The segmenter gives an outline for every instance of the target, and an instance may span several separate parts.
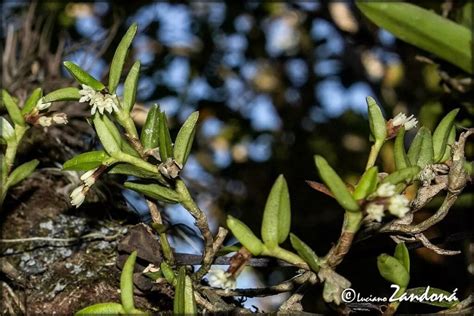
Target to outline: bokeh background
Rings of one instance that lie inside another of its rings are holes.
[[[191,111],[200,110],[199,128],[191,157],[183,175],[191,183],[200,205],[208,212],[213,229],[224,224],[226,213],[240,218],[258,232],[266,197],[277,175],[284,174],[289,184],[293,216],[292,230],[323,256],[339,235],[343,212],[334,201],[310,188],[304,180],[317,180],[313,158],[315,154],[323,155],[348,183],[354,183],[363,171],[370,147],[365,97],[373,96],[380,102],[387,118],[399,112],[415,114],[422,124],[431,128],[452,108],[461,107],[460,123],[470,125],[472,91],[460,91],[450,86],[443,74],[460,73],[451,66],[436,60],[440,65],[425,62],[418,56],[433,57],[397,39],[386,31],[378,28],[363,17],[352,2],[322,2],[314,0],[285,2],[233,1],[181,1],[159,2],[141,1],[115,2],[111,1],[71,2],[42,1],[36,4],[36,22],[49,30],[45,54],[30,59],[31,73],[35,64],[41,70],[20,86],[16,77],[3,75],[3,85],[15,91],[41,84],[47,91],[68,74],[59,67],[46,67],[47,59],[61,47],[61,59],[76,62],[96,77],[105,80],[116,45],[127,28],[136,21],[139,28],[126,69],[137,59],[141,61],[142,68],[137,98],[139,109],[158,103],[168,116],[173,135]],[[474,267],[468,251],[456,257],[441,257],[425,249],[413,250],[412,286],[434,286],[450,291],[457,287],[460,298],[470,292]],[[376,272],[376,256],[382,252],[392,252],[394,243],[384,236],[376,236],[356,244],[338,271],[352,281],[354,288],[366,295],[391,294],[389,286]],[[453,234],[472,231],[472,195],[466,195],[455,207],[445,221],[430,232],[431,237],[445,238]],[[167,220],[178,230],[173,243],[183,252],[196,252],[200,242],[192,234],[192,221],[179,206],[165,208]],[[288,277],[285,271],[258,270],[239,280],[239,286],[274,284]],[[2,6],[2,23],[19,25],[28,3],[6,1]],[[138,195],[125,191],[125,197],[131,209],[147,220],[146,205]],[[308,311],[325,311],[320,299],[321,289],[317,287],[308,294],[304,304]],[[390,143],[383,148],[379,162],[388,173],[394,169]],[[274,309],[282,298],[275,297],[264,300],[249,300],[248,304],[269,310]],[[462,238],[442,245],[447,248],[469,250],[469,233]],[[443,8],[441,1],[423,1],[416,4],[441,12]],[[457,1],[448,16],[456,20],[466,1]],[[418,213],[419,219],[436,210],[436,201],[431,208]],[[410,311],[431,311],[430,307],[410,306]],[[137,111],[137,123],[143,122],[143,113]],[[192,238],[182,238],[183,232]]]

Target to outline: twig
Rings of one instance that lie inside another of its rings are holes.
[[[200,275],[202,276],[206,274],[210,267],[214,258],[213,248],[214,240],[210,230],[206,214],[201,210],[199,208],[192,198],[183,181],[183,180],[178,178],[176,181],[176,190],[180,195],[182,199],[181,203],[184,208],[194,217],[196,221],[196,225],[200,231],[203,237],[204,241],[204,251],[202,260],[202,264],[200,268],[193,277],[197,280],[196,276]]]
[[[301,301],[309,285],[312,285],[318,282],[317,275],[309,271],[303,274],[309,275],[306,281],[298,287],[297,291],[294,293],[280,306],[279,311],[284,312],[299,311],[303,311],[302,304],[301,306]]]
[[[466,314],[466,315],[470,314],[472,315],[473,306],[474,302],[474,294],[470,294],[468,297],[451,308],[438,312],[438,314]]]
[[[432,250],[436,253],[442,255],[456,255],[461,253],[461,251],[456,251],[443,249],[431,243],[427,237],[423,234],[419,234],[415,235],[415,239],[419,241],[427,248]]]
[[[223,243],[228,232],[227,229],[223,228],[224,227],[219,227],[219,229],[213,244],[211,248],[207,253],[207,257],[214,258],[217,252]],[[211,261],[208,267],[203,269],[202,267],[196,272],[194,276],[196,280],[198,280],[202,278],[208,272],[210,267],[212,263],[212,261]]]
[[[355,235],[359,228],[362,218],[362,214],[359,212],[350,212],[346,211],[344,217],[344,221],[340,236],[338,240],[336,245],[332,248],[326,256],[327,265],[332,268],[334,268],[341,263],[344,257],[349,251],[352,245],[353,240]]]
[[[22,313],[25,313],[25,307],[23,303],[18,297],[10,286],[5,282],[1,282],[0,285],[0,289],[2,289],[6,290],[11,298],[15,304],[19,308]],[[3,295],[2,296],[6,302],[7,302],[10,313],[15,314],[15,312],[13,308],[7,298]]]
[[[0,239],[0,243],[10,244],[13,243],[26,243],[39,241],[55,243],[56,242],[71,243],[76,242],[82,240],[103,240],[110,241],[115,240],[120,237],[123,233],[119,233],[109,236],[98,233],[92,233],[84,235],[78,237],[64,238],[40,237],[19,238],[15,239]]]
[[[459,195],[448,192],[442,204],[435,214],[432,215],[432,216],[420,223],[415,225],[410,225],[398,224],[394,222],[389,225],[383,227],[379,232],[386,233],[399,233],[413,235],[418,234],[425,231],[429,228],[433,226],[443,220],[448,213],[450,209],[457,199]]]
[[[254,288],[236,289],[232,290],[228,289],[218,289],[210,287],[201,287],[204,289],[211,289],[218,295],[224,297],[242,296],[249,297],[261,297],[274,295],[292,291],[299,286],[307,282],[314,273],[310,272],[305,272],[279,284],[263,288]]]

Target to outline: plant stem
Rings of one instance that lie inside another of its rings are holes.
[[[120,101],[117,96],[117,98],[115,98],[119,106],[120,110],[118,112],[114,112],[116,113],[116,117],[121,126],[124,127],[125,131],[130,135],[135,138],[138,139],[138,133],[132,118],[131,119],[130,113],[124,111],[121,105]]]
[[[360,227],[360,225],[362,218],[362,212],[350,212],[346,211],[344,217],[344,221],[340,236],[337,243],[330,251],[327,256],[326,255],[328,264],[331,268],[337,267],[336,266],[341,263],[344,257],[349,251],[356,233]]]
[[[181,205],[194,217],[196,221],[196,225],[200,231],[203,237],[204,241],[204,253],[202,259],[202,264],[199,270],[194,274],[193,278],[197,280],[201,279],[208,271],[212,263],[213,259],[213,244],[214,240],[208,225],[207,215],[201,210],[199,208],[191,196],[185,184],[182,179],[178,178],[176,181],[176,192],[180,195],[181,201]]]
[[[4,162],[0,162],[2,164],[0,167],[1,184],[0,193],[0,211],[1,211],[4,200],[6,196],[8,190],[7,183],[8,176],[10,173],[14,163],[18,148],[18,145],[21,141],[24,135],[28,128],[25,126],[15,125],[15,134],[16,136],[14,140],[8,141],[4,158]]]
[[[160,242],[163,254],[169,265],[174,265],[174,257],[173,252],[170,245],[168,241],[167,235],[164,231],[159,233],[160,238]],[[159,225],[163,225],[163,224],[160,212],[156,204],[150,200],[146,199],[150,212],[153,222],[159,224]]]
[[[374,166],[380,150],[383,144],[383,142],[376,141],[371,147],[371,149],[369,155],[368,162],[367,160],[366,170]]]

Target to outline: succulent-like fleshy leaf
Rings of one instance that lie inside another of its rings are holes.
[[[295,235],[291,233],[290,236],[290,240],[292,247],[296,250],[298,254],[311,268],[314,272],[318,272],[320,268],[320,264],[318,256],[315,253],[310,247]]]
[[[375,166],[366,170],[359,181],[355,188],[353,195],[354,199],[359,200],[366,198],[370,194],[375,191],[378,183],[378,168]]]
[[[135,36],[138,27],[136,23],[133,23],[129,28],[126,33],[123,37],[118,46],[116,50],[113,58],[111,64],[109,78],[109,82],[108,86],[109,88],[109,92],[113,94],[118,86],[122,72],[123,67],[128,50]]]
[[[72,87],[68,87],[66,88],[62,88],[51,92],[46,95],[43,100],[44,102],[65,101],[72,101],[79,100],[81,96],[79,93],[79,89]]]
[[[180,198],[178,194],[175,190],[156,184],[143,184],[132,182],[125,182],[124,185],[126,188],[134,190],[147,196],[158,200],[163,202],[170,203],[180,203]]]
[[[263,245],[262,241],[258,238],[246,224],[239,220],[229,215],[228,214],[227,221],[227,225],[230,230],[240,243],[255,256],[260,255],[263,250]]]
[[[454,109],[447,114],[440,122],[434,131],[432,139],[433,143],[434,158],[434,162],[440,162],[444,155],[447,146],[450,133],[451,133],[454,122],[456,116],[460,109]]]
[[[315,163],[319,173],[326,186],[328,187],[335,198],[338,202],[345,210],[349,211],[356,212],[360,211],[360,207],[352,195],[347,188],[346,184],[342,180],[322,156],[316,155],[315,158]]]
[[[25,102],[25,103],[22,109],[21,108],[21,113],[24,115],[32,111],[35,107],[40,98],[42,97],[43,93],[41,88],[36,88],[31,94]]]
[[[124,111],[128,113],[131,111],[135,103],[136,95],[138,84],[138,77],[140,69],[140,62],[136,61],[130,70],[127,76],[124,84],[123,103],[122,103]]]
[[[80,67],[72,62],[66,60],[63,64],[70,74],[80,83],[89,86],[95,90],[98,91],[105,89],[105,86],[99,81],[93,77]]]
[[[10,117],[13,122],[14,123],[21,126],[25,126],[25,121],[20,109],[17,103],[7,91],[3,89],[2,92],[2,101],[5,106]]]
[[[268,196],[264,210],[261,231],[262,238],[265,244],[270,247],[275,247],[286,239],[289,233],[291,222],[291,214],[290,201],[287,183],[283,175],[280,175],[275,182]]]
[[[363,1],[359,0],[355,3],[361,11],[372,21],[379,26],[385,29],[402,40],[434,54],[443,59],[459,67],[472,75],[473,72],[472,51],[471,47],[472,43],[472,31],[462,25],[458,24],[431,11],[410,3],[398,1],[394,2],[376,1]]]
[[[175,160],[184,167],[192,147],[196,130],[196,124],[199,116],[199,112],[194,112],[188,117],[184,123],[179,131],[175,142],[173,155]]]
[[[146,150],[158,147],[159,143],[159,131],[160,117],[161,115],[159,106],[155,104],[149,110],[147,116],[146,121],[142,129],[140,138],[144,149]]]

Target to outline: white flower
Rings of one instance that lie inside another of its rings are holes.
[[[88,188],[83,185],[82,185],[74,189],[70,195],[71,200],[71,204],[77,208],[84,202],[85,198],[85,194],[87,193],[88,189]]]
[[[377,190],[376,193],[377,196],[382,197],[389,197],[393,196],[396,192],[395,191],[396,188],[395,185],[389,183],[385,183],[381,185],[380,185]]]
[[[403,195],[394,195],[396,196],[391,197],[389,203],[388,209],[391,214],[396,216],[400,218],[404,217],[410,210],[409,206],[408,208],[409,200]]]
[[[102,114],[106,111],[111,114],[114,111],[119,111],[119,109],[116,100],[116,95],[105,94],[105,95],[100,92],[96,91],[92,88],[86,85],[82,85],[82,89],[78,91],[82,96],[79,100],[79,102],[88,102],[92,106],[91,113],[93,116],[97,111]]]
[[[412,115],[408,117],[403,113],[398,113],[392,120],[392,125],[395,126],[402,126],[402,124],[405,128],[405,130],[409,130],[417,126],[418,122],[416,118]]]
[[[90,187],[95,183],[96,179],[97,178],[93,176],[97,168],[88,171],[83,174],[80,178],[84,183],[85,186]]]
[[[42,116],[38,118],[38,124],[44,127],[48,127],[51,126],[53,121],[51,117],[43,116]]]
[[[367,218],[371,220],[374,220],[378,222],[381,222],[384,214],[384,206],[380,204],[371,203],[367,206],[366,210],[368,215]]]
[[[65,113],[57,113],[52,116],[52,121],[57,124],[66,124],[68,123],[67,116]]]
[[[39,111],[41,111],[47,109],[51,106],[51,102],[45,103],[44,102],[44,98],[40,98],[37,103],[36,105],[36,109]]]
[[[115,99],[116,95],[103,95],[100,93],[95,94],[89,103],[92,105],[91,113],[92,115],[96,113],[98,110],[100,114],[104,114],[104,110],[108,112],[108,113],[112,113],[114,111],[119,111],[118,107],[114,99]]]
[[[96,94],[97,93],[94,89],[89,86],[82,84],[82,88],[83,89],[79,90],[79,94],[83,96],[79,99],[79,102],[86,102],[92,100],[92,99]]]
[[[213,269],[209,272],[208,277],[208,279],[210,286],[218,288],[223,288],[227,290],[236,288],[236,282],[235,280],[230,273],[223,271],[225,270],[217,269]]]
[[[150,264],[141,272],[144,273],[150,273],[148,272],[153,273],[161,271],[159,270],[161,269],[152,264]]]

